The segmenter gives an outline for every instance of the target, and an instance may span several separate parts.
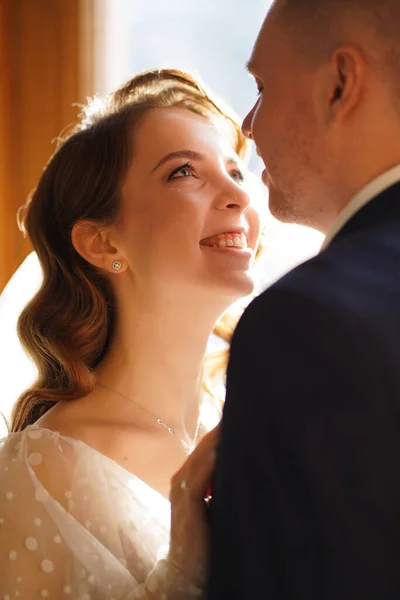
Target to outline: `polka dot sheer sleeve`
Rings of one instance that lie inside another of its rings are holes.
[[[202,591],[188,582],[167,560],[170,522],[170,504],[166,499],[120,466],[84,443],[36,426],[30,426],[20,433],[11,434],[0,442],[0,600],[34,599],[125,600],[139,598],[154,600],[194,600],[202,597]]]

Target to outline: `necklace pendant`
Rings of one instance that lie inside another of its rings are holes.
[[[198,421],[194,438],[192,443],[190,445],[182,439],[177,435],[175,430],[167,425],[162,419],[157,417],[145,407],[126,396],[115,390],[104,385],[100,382],[97,382],[99,386],[111,392],[132,403],[137,409],[142,411],[146,413],[154,420],[160,425],[166,429],[172,435],[176,436],[179,441],[183,447],[186,455],[188,455],[192,453],[196,445],[197,440],[199,431],[200,423],[200,418]]]

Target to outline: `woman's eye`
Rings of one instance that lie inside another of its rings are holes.
[[[243,173],[239,170],[234,170],[236,171],[232,171],[230,174],[232,178],[233,179],[238,182],[243,182],[245,178],[244,177]]]
[[[169,182],[170,180],[180,178],[184,178],[193,175],[194,171],[192,165],[189,163],[184,164],[186,165],[181,165],[181,166],[173,170],[171,174],[168,177]]]

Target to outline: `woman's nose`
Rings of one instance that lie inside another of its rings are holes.
[[[245,212],[248,208],[250,204],[250,197],[243,187],[231,180],[231,185],[224,188],[220,193],[217,198],[217,207],[219,210],[232,209],[237,209],[241,212]]]

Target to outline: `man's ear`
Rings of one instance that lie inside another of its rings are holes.
[[[360,50],[354,46],[350,45],[346,45],[337,49],[332,56],[330,67],[329,87],[328,94],[329,110],[332,120],[340,119],[344,119],[356,109],[361,100],[365,82],[365,75],[366,61],[364,56]]]
[[[113,272],[117,271],[122,272],[126,269],[127,264],[122,253],[111,240],[110,232],[108,227],[92,221],[87,220],[83,220],[76,223],[73,227],[71,235],[72,244],[79,255],[89,263],[107,272]]]

